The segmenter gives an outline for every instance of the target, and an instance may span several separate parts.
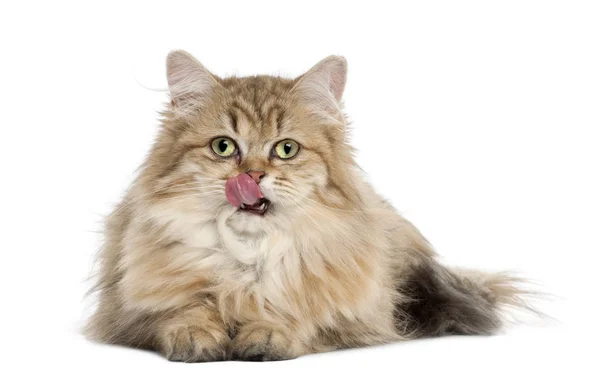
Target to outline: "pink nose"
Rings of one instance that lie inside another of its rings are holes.
[[[261,179],[265,176],[265,172],[263,171],[248,171],[247,174],[252,177],[252,178],[257,184],[260,183]]]

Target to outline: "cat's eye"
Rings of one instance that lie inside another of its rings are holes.
[[[298,152],[300,148],[298,143],[292,140],[288,139],[279,142],[275,146],[274,151],[277,156],[282,159],[288,159],[294,157]]]
[[[218,155],[222,157],[227,157],[231,156],[236,152],[237,148],[235,143],[232,139],[225,137],[220,137],[213,140],[211,144],[212,150]]]

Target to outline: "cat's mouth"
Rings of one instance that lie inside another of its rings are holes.
[[[256,179],[247,173],[242,173],[227,180],[225,188],[225,194],[228,201],[240,211],[252,213],[258,215],[264,215],[268,210],[271,202],[262,194],[259,185],[260,178]]]
[[[263,197],[263,198],[258,199],[258,201],[251,205],[243,203],[240,206],[238,210],[251,213],[258,215],[264,215],[268,210],[271,203],[268,199]]]

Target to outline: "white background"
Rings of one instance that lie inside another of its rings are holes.
[[[246,388],[492,388],[597,388],[597,332],[600,195],[600,13],[597,1],[420,1],[383,3],[372,0],[355,5],[348,2],[212,2],[116,3],[3,2],[0,8],[0,206],[1,388],[8,388]],[[518,325],[495,337],[436,339],[304,357],[291,361],[264,364],[232,362],[189,365],[170,363],[153,353],[92,344],[77,333],[92,303],[84,298],[103,219],[131,180],[158,130],[158,111],[167,100],[165,90],[164,59],[169,49],[187,49],[218,75],[265,73],[296,76],[329,54],[342,54],[350,61],[345,103],[353,124],[353,143],[359,150],[358,160],[381,193],[422,230],[442,255],[444,263],[491,269],[515,269],[534,279],[557,298],[540,306],[557,320]]]

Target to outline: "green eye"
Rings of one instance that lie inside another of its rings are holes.
[[[284,140],[277,143],[274,149],[275,153],[279,158],[284,159],[288,159],[294,157],[298,153],[299,149],[299,144],[293,140],[287,139],[289,140]]]
[[[222,157],[228,157],[232,155],[236,152],[237,148],[235,143],[232,139],[225,137],[220,137],[213,140],[211,146],[213,151],[218,155]]]

